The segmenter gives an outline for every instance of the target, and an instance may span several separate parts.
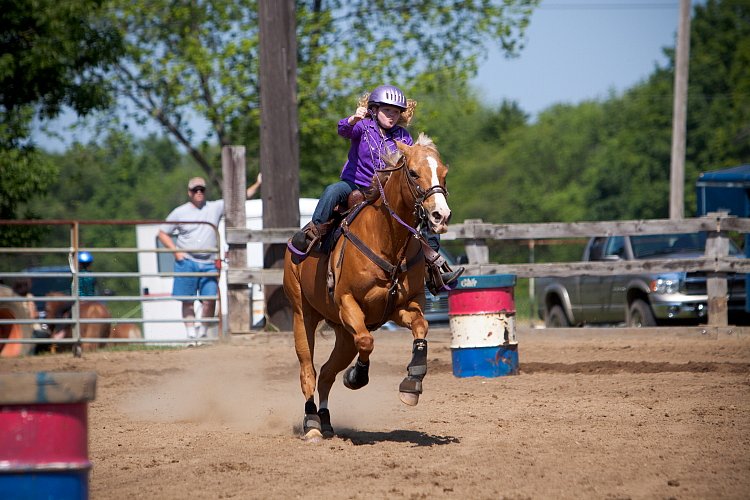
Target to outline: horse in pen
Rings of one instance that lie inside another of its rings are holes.
[[[126,338],[135,339],[142,338],[141,328],[135,323],[112,323],[110,310],[104,303],[97,301],[79,301],[79,318],[88,321],[80,324],[80,339],[87,339]],[[73,338],[73,323],[55,321],[61,319],[68,320],[72,319],[72,312],[73,302],[61,300],[48,300],[45,307],[47,324],[51,339]],[[103,343],[83,342],[81,346],[84,351],[93,351],[105,346]],[[58,292],[49,292],[47,297],[65,297],[65,294]],[[51,344],[51,348],[54,352],[59,348],[56,344]],[[117,345],[110,342],[110,346]]]
[[[373,179],[373,187],[365,201],[354,207],[342,221],[330,254],[317,247],[303,260],[289,248],[285,256],[284,289],[292,305],[295,348],[300,365],[301,389],[306,400],[303,430],[305,440],[334,437],[328,406],[329,394],[336,376],[358,356],[356,363],[345,371],[343,381],[346,388],[359,389],[369,382],[368,369],[375,342],[371,333],[389,320],[412,330],[413,340],[412,357],[407,369],[407,375],[399,387],[400,400],[407,405],[416,405],[422,392],[422,381],[427,371],[427,341],[428,325],[423,313],[425,302],[425,257],[431,251],[417,229],[421,223],[437,234],[446,232],[451,213],[447,203],[445,181],[448,170],[431,139],[422,133],[413,147],[397,142],[398,152],[386,158],[386,168],[379,170]],[[316,372],[313,362],[316,329],[323,320],[335,330],[335,342],[333,350],[317,376],[319,407],[315,404]]]

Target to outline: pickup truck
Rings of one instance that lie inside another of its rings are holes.
[[[575,276],[560,278],[536,278],[535,295],[538,313],[548,327],[566,327],[574,325],[624,323],[630,327],[652,326],[677,322],[698,324],[707,320],[707,297],[705,272],[671,272],[661,273],[600,276]],[[704,233],[595,237],[588,241],[583,254],[583,261],[610,261],[648,259],[692,258],[704,255],[706,237]],[[727,278],[729,314],[745,318],[745,274],[729,274]],[[742,257],[741,251],[730,241],[729,255]]]

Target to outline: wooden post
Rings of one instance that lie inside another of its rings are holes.
[[[728,326],[728,290],[726,273],[707,272],[708,317],[708,324],[711,326]],[[726,233],[721,231],[708,233],[705,250],[706,257],[726,257],[729,252],[729,240]]]
[[[246,228],[245,202],[246,198],[246,159],[244,146],[223,146],[222,151],[222,164],[223,188],[225,207],[225,228]],[[223,298],[222,308],[226,308],[228,321],[228,329],[230,333],[246,332],[250,330],[250,306],[249,289],[247,284],[227,284],[227,297]],[[245,244],[229,244],[227,259],[229,268],[247,268],[247,248]]]
[[[680,0],[680,7],[675,66],[674,86],[672,144],[671,155],[670,178],[670,219],[682,219],[684,215],[684,174],[686,139],[686,125],[687,103],[689,47],[690,33],[690,0]]]
[[[469,265],[470,264],[485,264],[489,263],[489,252],[485,238],[467,238],[465,241],[465,250]],[[482,219],[466,219],[463,224],[470,225],[472,224],[479,225],[483,223]]]
[[[296,68],[295,0],[259,0],[260,79],[261,129],[260,163],[263,180],[263,228],[299,227],[299,155],[296,86]],[[267,320],[278,329],[291,331],[291,308],[280,286],[265,286]],[[286,246],[282,244],[265,245],[264,268],[282,268]]]

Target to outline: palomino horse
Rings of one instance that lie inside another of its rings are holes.
[[[303,429],[306,440],[334,436],[328,408],[329,394],[337,374],[343,370],[358,356],[357,362],[345,372],[343,383],[349,389],[358,389],[368,384],[368,369],[374,342],[371,332],[389,320],[412,330],[413,340],[412,358],[399,389],[402,402],[412,406],[417,404],[427,369],[427,342],[428,324],[423,315],[425,274],[421,237],[415,228],[421,221],[436,233],[445,233],[451,213],[446,200],[445,178],[447,171],[432,140],[421,133],[413,147],[397,142],[399,153],[386,160],[390,167],[380,171],[373,181],[378,190],[352,220],[346,219],[341,225],[342,233],[329,255],[314,251],[302,261],[290,251],[285,254],[284,289],[292,305],[295,346],[300,366],[301,389],[306,399]],[[315,404],[316,373],[313,361],[316,328],[324,320],[335,330],[335,346],[317,379],[320,411]]]

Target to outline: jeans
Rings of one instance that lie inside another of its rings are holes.
[[[440,239],[439,235],[435,233],[430,231],[427,227],[423,226],[420,230],[421,235],[425,238],[429,246],[435,251],[439,251],[440,245]]]
[[[334,208],[338,205],[344,205],[350,193],[356,189],[361,189],[358,185],[353,182],[347,180],[343,180],[327,186],[318,202],[311,221],[315,224],[325,223],[332,218]]]

